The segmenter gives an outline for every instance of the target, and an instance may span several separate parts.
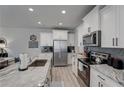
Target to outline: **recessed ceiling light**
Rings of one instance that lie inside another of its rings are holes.
[[[27,9],[32,12],[35,10],[32,8]]]
[[[40,20],[39,22],[36,23],[41,24]]]
[[[62,10],[61,12],[62,14],[66,14],[66,10]]]
[[[60,22],[59,24],[60,26],[64,24]]]

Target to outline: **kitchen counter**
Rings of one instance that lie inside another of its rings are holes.
[[[35,58],[33,61],[36,59],[47,59],[47,64],[46,62],[45,66],[37,67],[28,67],[28,70],[22,71],[18,71],[18,65],[17,63],[10,66],[4,69],[0,70],[0,87],[37,87],[39,83],[40,84],[43,84],[45,82],[48,71],[50,67],[52,55],[50,54],[45,57],[45,58],[41,55],[40,55],[36,57]]]
[[[119,85],[124,87],[124,70],[119,70],[107,65],[108,64],[101,64],[99,65],[90,65],[90,67],[96,70],[106,76],[112,80],[116,83],[121,84]]]
[[[15,59],[12,57],[6,57],[4,58],[0,58],[0,63],[4,62],[5,61],[10,61]]]

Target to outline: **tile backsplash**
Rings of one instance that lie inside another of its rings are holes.
[[[120,48],[108,48],[94,47],[88,47],[88,50],[97,51],[99,52],[110,53],[112,57],[116,57],[121,59],[124,60],[124,49]]]
[[[41,52],[44,53],[48,53],[53,52],[53,46],[41,46]]]
[[[67,47],[68,51],[67,49],[68,53],[72,53],[72,51],[75,51],[75,47],[73,46],[69,46]]]
[[[41,46],[41,53],[48,53],[53,52],[53,46]],[[72,53],[72,51],[75,51],[75,46],[67,46],[67,51],[68,53]]]

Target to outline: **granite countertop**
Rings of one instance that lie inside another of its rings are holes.
[[[124,70],[119,70],[107,65],[108,64],[101,64],[99,65],[90,65],[91,67],[92,68],[96,70],[106,76],[112,80],[116,83],[121,84],[119,85],[124,86]]]
[[[41,56],[41,55],[36,58],[35,56],[35,59],[47,59],[47,64],[46,62],[45,66],[37,67],[29,67],[28,70],[22,71],[18,71],[18,65],[17,63],[10,66],[5,69],[0,70],[0,87],[37,87],[39,83],[41,84],[45,82],[46,78],[51,62],[52,54],[51,56],[50,54],[45,57],[45,58]]]
[[[14,57],[6,57],[4,58],[0,58],[0,63],[1,63],[8,60],[14,60]]]

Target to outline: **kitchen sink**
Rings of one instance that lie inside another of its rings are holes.
[[[35,60],[31,65],[30,63],[29,67],[36,67],[45,66],[45,65],[47,61],[46,59],[41,59],[43,60]]]

